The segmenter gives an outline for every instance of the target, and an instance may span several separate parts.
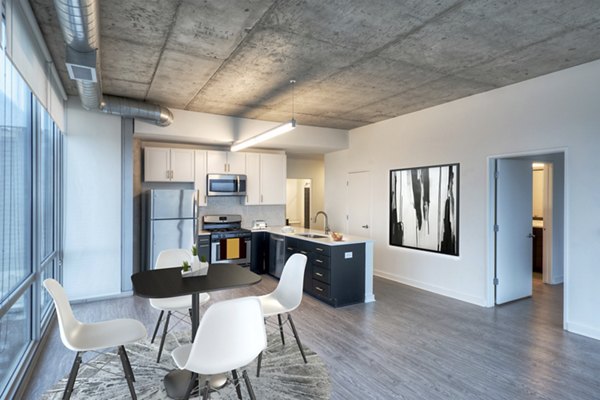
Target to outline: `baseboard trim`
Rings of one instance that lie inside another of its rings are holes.
[[[437,286],[414,280],[378,270],[374,270],[374,275],[380,277],[431,292],[479,306],[487,307],[485,298],[480,298],[462,293],[450,290]]]
[[[593,339],[600,340],[600,329],[599,329],[582,324],[575,323],[571,322],[565,322],[565,329],[569,332],[588,337]]]
[[[127,291],[125,292],[117,293],[113,294],[97,296],[94,297],[84,298],[75,299],[71,301],[71,304],[76,304],[92,302],[107,300],[129,297],[133,295],[133,291]]]

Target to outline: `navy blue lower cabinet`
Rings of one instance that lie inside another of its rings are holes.
[[[200,260],[203,255],[205,257],[206,261],[210,262],[210,245],[211,247],[210,238],[210,234],[204,234],[202,235],[198,235],[197,240],[196,247],[197,245],[198,260],[199,258]]]
[[[252,272],[260,274],[268,273],[269,259],[269,233],[265,231],[261,231],[259,232],[252,232],[251,243],[251,259],[250,268]]]
[[[364,302],[365,282],[365,243],[341,245],[326,245],[297,239],[297,248],[287,249],[290,251],[295,250],[307,255],[308,261],[305,273],[304,288],[305,292],[335,307],[339,307]]]

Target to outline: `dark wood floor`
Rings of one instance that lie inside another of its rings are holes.
[[[377,302],[334,309],[308,296],[293,316],[305,344],[316,351],[329,367],[332,384],[332,399],[600,399],[600,341],[565,332],[562,328],[562,285],[550,286],[534,279],[534,297],[498,307],[486,309],[376,277],[374,287]],[[26,399],[38,399],[40,394],[68,372],[74,355],[62,345],[55,325],[26,395]],[[157,315],[145,299],[127,297],[121,299],[75,305],[75,313],[81,320],[90,321],[128,316],[136,317],[145,323],[150,333]],[[267,293],[275,287],[276,281],[265,276],[261,283],[253,287],[211,294],[214,300]]]

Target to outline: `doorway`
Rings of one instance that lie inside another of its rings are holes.
[[[542,279],[545,284],[558,284],[563,282],[564,272],[564,246],[565,151],[559,152],[497,157],[490,158],[490,260],[492,281],[489,286],[491,297],[490,305],[499,305],[532,296],[533,274],[533,263],[538,260],[535,256],[535,245],[541,246],[541,261]]]
[[[311,179],[286,179],[286,225],[308,228],[310,228],[311,202],[311,187],[312,183]]]

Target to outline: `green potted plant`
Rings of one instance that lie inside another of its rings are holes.
[[[183,261],[182,265],[182,269],[185,273],[186,272],[190,271],[190,265],[188,261]]]

